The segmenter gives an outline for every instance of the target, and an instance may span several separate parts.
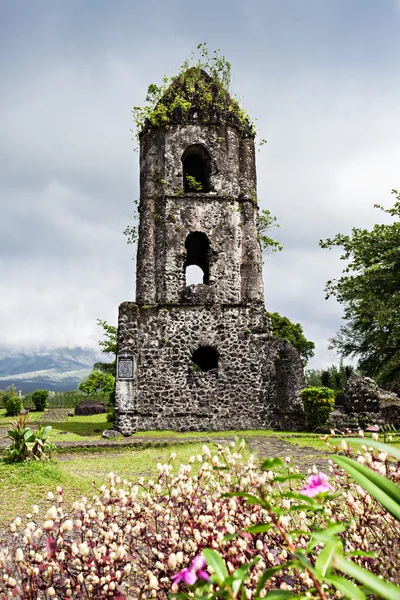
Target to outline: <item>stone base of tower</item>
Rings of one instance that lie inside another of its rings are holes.
[[[123,303],[119,309],[118,356],[116,387],[116,417],[115,428],[125,435],[144,430],[206,431],[258,429],[274,428],[296,430],[304,428],[304,415],[299,393],[305,385],[302,363],[296,350],[287,342],[271,338],[269,324],[263,303],[253,302],[245,305],[190,305],[141,306],[134,303]]]

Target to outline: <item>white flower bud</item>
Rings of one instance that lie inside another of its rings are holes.
[[[55,506],[53,505],[47,512],[45,518],[45,519],[49,520],[53,520],[56,519],[57,515],[57,510]]]
[[[177,564],[177,560],[176,555],[175,553],[171,553],[168,559],[168,565],[171,570],[173,570],[176,568]]]
[[[61,526],[61,530],[64,531],[71,531],[73,527],[73,524],[72,520],[68,519],[69,520],[64,521]]]
[[[152,589],[158,589],[158,581],[156,576],[152,574],[150,574],[149,579],[149,587]]]
[[[89,547],[86,541],[78,545],[79,553],[83,556],[88,556],[89,554]]]
[[[18,562],[22,562],[24,560],[24,556],[23,552],[21,548],[17,548],[15,555],[15,560]]]

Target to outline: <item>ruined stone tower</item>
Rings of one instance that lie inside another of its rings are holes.
[[[222,95],[209,76],[201,70],[194,84],[190,77],[172,85],[160,102],[165,107],[173,108],[167,123],[146,123],[140,137],[140,214],[136,283],[136,302],[124,302],[119,310],[116,393],[116,428],[125,434],[147,429],[216,430],[301,426],[303,418],[299,394],[304,385],[302,364],[297,353],[288,343],[270,337],[270,324],[265,313],[262,274],[262,262],[257,226],[256,178],[254,136],[248,123],[235,112],[237,105],[226,93]],[[194,264],[203,271],[203,283],[186,286],[186,269]],[[175,101],[177,94],[192,98],[184,111]],[[210,93],[204,101],[204,85]]]

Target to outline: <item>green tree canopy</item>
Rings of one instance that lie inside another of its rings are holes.
[[[292,344],[297,349],[305,366],[314,353],[315,344],[311,341],[306,339],[301,324],[292,322],[286,317],[282,316],[276,312],[273,313],[267,312],[268,317],[271,319],[272,325],[272,333],[275,337],[286,340]]]
[[[340,278],[328,281],[326,285],[327,298],[333,295],[344,308],[344,318],[347,323],[341,327],[336,337],[330,340],[331,347],[337,349],[342,356],[357,356],[359,361],[358,367],[362,372],[386,384],[400,382],[400,198],[400,194],[395,190],[391,190],[396,198],[393,208],[385,209],[379,205],[374,206],[393,217],[395,222],[388,224],[377,224],[370,230],[353,227],[351,235],[337,234],[334,238],[319,242],[322,248],[342,247],[343,252],[340,258],[348,262]]]
[[[110,374],[97,370],[93,370],[86,379],[85,379],[79,384],[78,389],[84,393],[89,395],[98,393],[109,394],[113,393],[114,389],[114,377]]]
[[[310,369],[305,372],[306,381],[309,386],[322,386],[330,388],[336,391],[342,391],[346,386],[347,381],[350,376],[357,373],[355,369],[352,365],[346,365],[341,362],[339,365],[332,365],[325,369]]]
[[[117,333],[118,331],[116,326],[109,325],[106,321],[97,318],[97,324],[103,328],[103,334],[105,339],[99,341],[99,345],[102,353],[113,355],[113,360],[109,362],[98,362],[94,364],[94,369],[111,375],[115,378],[116,364],[117,340]]]

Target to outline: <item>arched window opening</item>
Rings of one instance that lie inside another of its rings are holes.
[[[203,284],[204,280],[204,272],[199,266],[195,265],[191,265],[187,267],[186,268],[186,286],[193,285]]]
[[[182,158],[183,168],[183,176],[184,190],[187,194],[189,192],[200,193],[208,193],[210,190],[210,184],[211,160],[207,151],[201,145],[193,145],[186,150]]]
[[[205,372],[209,371],[212,369],[218,369],[218,355],[217,351],[213,348],[209,346],[201,346],[194,351],[192,355],[192,360],[194,364],[198,367],[200,371]]]
[[[187,253],[185,266],[186,274],[186,285],[190,285],[188,282],[188,275],[187,268],[194,265],[200,268],[203,273],[203,279],[199,282],[208,285],[209,283],[209,242],[207,236],[201,232],[193,232],[186,237],[185,246]]]

